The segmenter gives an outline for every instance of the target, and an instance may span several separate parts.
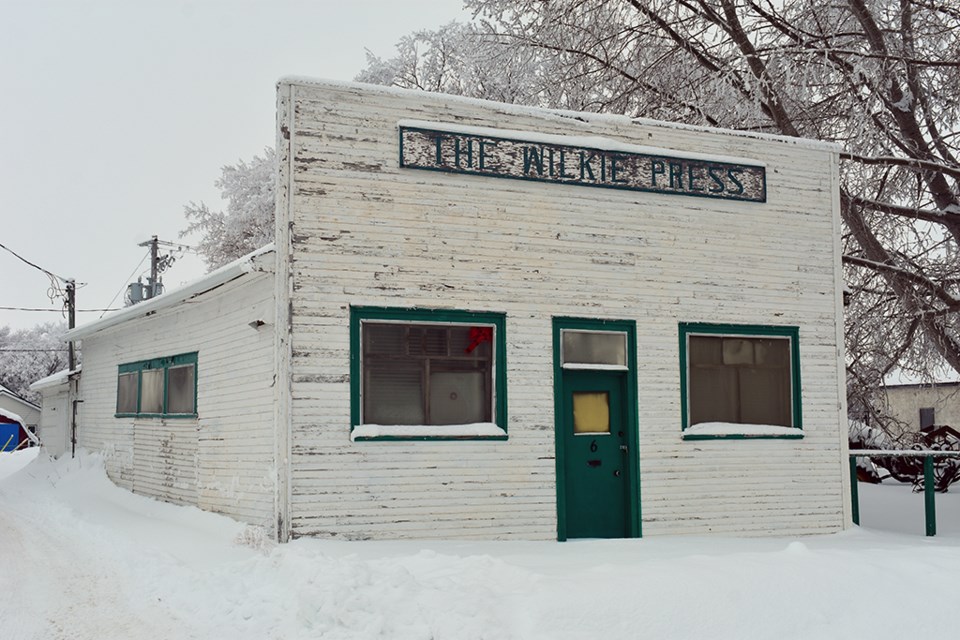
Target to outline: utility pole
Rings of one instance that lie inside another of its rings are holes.
[[[148,293],[147,298],[152,298],[157,296],[159,292],[158,281],[158,235],[153,235],[150,240],[140,244],[139,246],[144,246],[149,245],[151,254],[151,266],[150,275],[148,279]]]
[[[76,309],[76,304],[75,295],[76,287],[74,278],[66,280],[66,298],[68,317],[68,329],[75,329]],[[75,343],[70,339],[68,349],[68,370],[71,371],[75,368]]]
[[[146,288],[142,297],[131,298],[134,303],[144,299],[151,299],[163,293],[163,286],[161,280],[161,274],[169,268],[183,251],[196,251],[188,246],[166,241],[159,240],[157,235],[153,235],[149,240],[137,244],[142,247],[150,246],[150,274]],[[160,255],[159,250],[160,246],[170,248],[170,252],[164,255]],[[140,286],[132,283],[131,287]]]
[[[68,329],[75,329],[76,311],[76,302],[75,298],[76,284],[74,279],[66,279],[66,298],[68,318]],[[77,442],[77,404],[82,401],[73,397],[70,422],[71,459],[75,457],[76,446]],[[68,379],[69,395],[73,395],[75,391],[72,373],[76,367],[75,350],[75,342],[71,339],[68,344]]]

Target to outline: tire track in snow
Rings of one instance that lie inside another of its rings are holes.
[[[110,553],[110,547],[120,541],[112,540],[103,532],[96,547],[85,547],[73,539],[73,529],[84,526],[61,505],[47,504],[38,508],[5,492],[0,491],[0,586],[5,595],[0,604],[0,619],[7,624],[3,634],[7,640],[101,640],[105,638],[121,638],[128,640],[188,639],[205,637],[184,629],[183,621],[161,602],[150,602],[149,590],[141,588],[129,590],[129,568],[120,566]]]

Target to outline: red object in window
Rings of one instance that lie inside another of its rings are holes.
[[[469,334],[470,343],[465,350],[466,353],[470,353],[480,345],[485,342],[492,342],[492,336],[493,332],[492,327],[470,327]]]

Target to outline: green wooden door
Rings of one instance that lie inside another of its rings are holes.
[[[559,425],[562,433],[557,436],[563,438],[563,485],[557,489],[564,492],[566,538],[617,538],[630,536],[628,511],[629,441],[625,417],[624,392],[625,374],[593,371],[563,371],[563,418]]]

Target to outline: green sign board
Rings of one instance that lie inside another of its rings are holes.
[[[761,166],[701,159],[608,150],[588,147],[518,140],[501,137],[400,126],[400,166],[407,168],[585,186],[757,202],[766,202],[765,168]]]

